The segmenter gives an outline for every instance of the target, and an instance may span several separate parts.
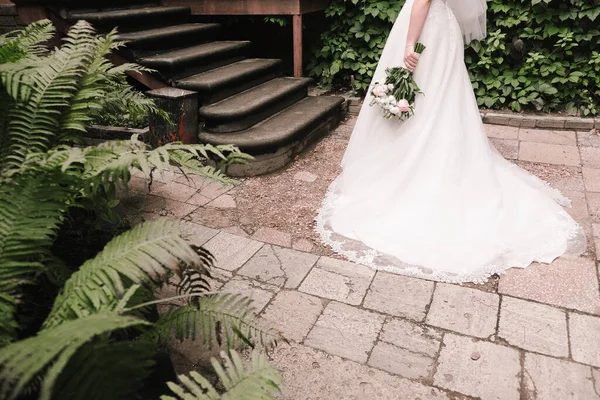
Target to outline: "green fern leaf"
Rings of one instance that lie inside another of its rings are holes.
[[[44,374],[40,395],[40,400],[50,400],[56,380],[61,371],[78,349],[94,337],[116,330],[139,325],[147,325],[145,321],[136,318],[107,313],[102,313],[75,320],[66,322],[54,328],[43,331],[36,336],[8,345],[0,350],[0,398],[11,400],[16,399],[26,385],[43,372]]]
[[[202,260],[194,250],[180,237],[179,222],[162,219],[139,225],[112,240],[95,258],[87,261],[70,278],[65,284],[62,292],[57,297],[51,312],[44,324],[45,329],[57,326],[65,321],[115,305],[117,300],[125,293],[124,278],[133,283],[161,282],[169,271],[180,273],[183,265],[192,266],[202,266]]]
[[[180,384],[169,383],[169,387],[177,397],[167,396],[162,396],[160,400],[255,400],[260,399],[275,400],[273,393],[280,393],[279,385],[282,380],[280,373],[269,365],[264,354],[254,351],[252,355],[252,366],[248,369],[244,368],[243,363],[238,353],[232,350],[228,354],[222,352],[223,365],[213,357],[212,364],[220,380],[225,388],[225,392],[221,396],[208,381],[196,372],[191,372],[189,376],[179,375]]]
[[[240,345],[271,347],[282,336],[277,332],[264,326],[253,312],[250,299],[239,294],[219,293],[220,294],[207,295],[196,298],[196,304],[172,309],[164,313],[155,325],[153,334],[161,341],[167,341],[173,333],[177,339],[181,341],[188,339],[195,340],[199,338],[202,342],[211,346],[224,343],[230,348]]]

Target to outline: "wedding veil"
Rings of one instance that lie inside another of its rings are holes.
[[[481,40],[486,36],[487,32],[486,26],[487,18],[486,14],[487,10],[487,0],[448,0],[447,3],[451,8],[461,28],[465,44],[469,43],[473,40]]]

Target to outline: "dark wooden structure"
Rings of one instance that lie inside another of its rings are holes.
[[[329,6],[331,0],[161,0],[161,3],[166,6],[190,6],[193,15],[263,15],[268,16],[283,15],[292,16],[293,22],[293,44],[294,66],[294,77],[302,77],[303,65],[302,55],[303,53],[303,37],[302,35],[303,15],[323,10]]]

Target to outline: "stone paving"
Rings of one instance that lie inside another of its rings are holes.
[[[476,399],[529,400],[600,399],[600,299],[597,256],[600,244],[600,137],[586,132],[536,130],[487,125],[488,136],[506,157],[551,183],[573,200],[573,207],[569,211],[584,227],[589,237],[590,249],[580,258],[560,258],[550,265],[535,264],[525,270],[510,270],[487,285],[456,285],[439,283],[381,272],[325,255],[311,239],[298,237],[290,230],[259,226],[251,235],[245,229],[222,222],[210,227],[205,216],[212,210],[237,209],[240,186],[251,184],[252,180],[244,180],[239,187],[226,186],[197,179],[188,182],[182,176],[171,174],[158,177],[149,196],[140,179],[132,181],[131,196],[123,200],[134,220],[151,219],[163,214],[181,218],[183,235],[196,245],[203,245],[216,256],[215,288],[243,293],[251,297],[260,315],[291,340],[274,351],[272,362],[283,371],[285,382],[281,399],[411,399]],[[323,179],[324,174],[314,170],[292,171],[299,181],[311,184]],[[271,192],[272,202],[276,204],[279,193]],[[294,210],[288,211],[291,224]],[[186,357],[195,358],[192,351]]]

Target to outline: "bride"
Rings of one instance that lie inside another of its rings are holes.
[[[526,267],[535,261],[548,263],[565,254],[579,254],[585,250],[585,236],[579,226],[561,206],[570,205],[570,201],[539,179],[504,159],[493,147],[486,136],[464,60],[464,44],[486,36],[486,0],[407,0],[390,34],[374,76],[374,81],[383,80],[386,68],[404,65],[414,71],[414,79],[425,94],[417,96],[414,116],[404,122],[383,118],[380,109],[364,103],[342,162],[343,171],[330,186],[317,219],[317,229],[323,242],[352,261],[380,270],[446,282],[484,282],[489,276],[513,267]],[[415,42],[422,42],[427,47],[420,57],[414,52]]]

